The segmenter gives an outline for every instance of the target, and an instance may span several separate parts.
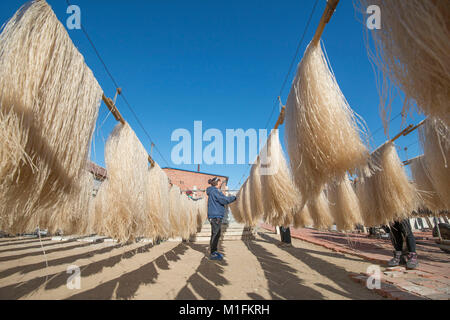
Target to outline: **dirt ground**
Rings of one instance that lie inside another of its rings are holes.
[[[278,235],[262,230],[253,241],[226,241],[221,243],[220,247],[226,258],[222,261],[210,261],[207,257],[208,244],[196,243],[167,242],[154,246],[143,243],[136,243],[125,245],[110,243],[93,244],[80,242],[56,242],[45,238],[42,243],[45,250],[48,263],[47,267],[39,241],[35,239],[0,239],[0,299],[384,299],[363,286],[352,281],[348,275],[349,272],[365,272],[370,263],[360,258],[335,252],[297,239],[293,239],[293,248],[278,248]],[[72,265],[78,266],[81,271],[80,289],[68,289],[67,284],[68,275],[67,268]]]

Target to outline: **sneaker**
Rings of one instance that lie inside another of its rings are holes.
[[[391,267],[399,266],[400,265],[401,255],[402,255],[402,251],[393,251],[394,255],[394,257],[388,262],[388,266]]]
[[[213,252],[210,257],[210,260],[221,260],[224,258],[217,252]]]
[[[407,269],[415,269],[419,265],[417,257],[417,253],[410,253],[408,256],[408,260],[406,264]]]
[[[403,253],[400,258],[400,260],[399,264],[402,265],[406,265],[407,263],[407,259],[408,255],[407,253]]]

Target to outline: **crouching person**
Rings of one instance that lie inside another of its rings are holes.
[[[208,219],[211,225],[211,231],[210,250],[211,256],[209,257],[213,260],[223,260],[223,255],[218,252],[218,244],[221,233],[222,220],[223,220],[225,212],[225,205],[229,204],[237,200],[235,196],[225,196],[217,187],[220,181],[220,179],[216,177],[212,179],[208,180],[208,182],[211,186],[207,188],[206,192],[208,196]]]

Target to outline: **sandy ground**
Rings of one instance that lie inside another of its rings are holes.
[[[165,242],[156,246],[139,243],[121,245],[108,243],[94,244],[73,241],[64,243],[45,239],[42,243],[46,252],[48,266],[47,268],[39,241],[35,239],[16,239],[12,240],[0,239],[0,299],[383,299],[378,295],[350,279],[348,272],[365,272],[370,263],[353,256],[342,254],[293,238],[293,248],[278,249],[278,236],[262,230],[254,241],[225,241],[220,245],[225,257],[224,261],[210,261],[207,257],[208,244],[194,243]],[[69,276],[66,269],[71,265],[77,265],[81,271],[81,289],[68,289],[67,280]]]

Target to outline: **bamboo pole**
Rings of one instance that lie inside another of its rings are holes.
[[[417,129],[424,124],[427,119],[428,118],[426,118],[416,125],[415,126],[411,124],[399,133],[393,138],[388,142],[393,142],[402,136],[406,136]],[[418,157],[414,157],[416,158],[413,158],[403,161],[403,165],[408,165],[412,162],[411,161]]]
[[[422,157],[420,156],[424,156],[422,155],[424,154],[420,155],[416,157],[408,159],[404,161],[403,162],[403,163],[405,166],[411,164],[412,161],[416,159]]]
[[[423,120],[415,126],[411,124],[399,133],[393,138],[389,141],[392,142],[393,142],[402,136],[406,136],[417,129],[424,124],[427,119],[425,119]]]
[[[285,106],[282,106],[282,108],[280,112],[279,116],[276,123],[274,127],[274,129],[278,129],[278,127],[284,123],[285,113]]]
[[[319,42],[323,32],[326,25],[330,20],[335,11],[337,6],[339,2],[339,0],[327,0],[327,5],[322,16],[318,27],[314,36],[312,40],[312,45],[317,46]]]
[[[425,119],[420,122],[420,123],[413,127],[409,130],[402,135],[405,136],[412,132],[413,131],[417,129],[425,123],[426,119]]]
[[[399,133],[393,138],[388,142],[393,142],[402,136],[406,135],[408,131],[409,132],[410,132],[409,130],[413,128],[413,125],[411,124]]]
[[[313,45],[317,45],[320,39],[326,25],[330,20],[333,14],[334,13],[339,2],[339,0],[328,0],[327,5],[325,9],[315,34],[312,40]],[[285,105],[284,107],[283,105],[276,123],[274,127],[274,129],[278,129],[280,125],[284,124],[285,110]],[[280,97],[278,97],[280,101],[281,104],[281,100]]]
[[[339,0],[328,0],[327,5],[322,16],[318,27],[312,40],[313,45],[317,45],[318,44],[322,34],[326,25],[330,20],[335,11],[337,6],[339,2]],[[284,123],[285,106],[283,106],[280,112],[280,114],[276,123],[274,129],[278,129],[278,127]],[[281,101],[280,97],[278,97],[280,99],[280,103]]]
[[[125,124],[125,120],[124,119],[117,108],[112,100],[112,99],[106,97],[104,93],[102,96],[102,99],[107,107],[113,115],[117,121],[122,122],[120,123]]]
[[[102,99],[107,107],[113,115],[116,120],[117,122],[118,120],[121,124],[125,124],[125,121],[123,117],[115,105],[112,99],[106,97],[104,93],[102,96]],[[155,162],[149,154],[148,156],[148,160],[152,167],[154,167],[155,163]],[[118,93],[120,94],[119,90]],[[153,143],[152,146],[153,148]]]

